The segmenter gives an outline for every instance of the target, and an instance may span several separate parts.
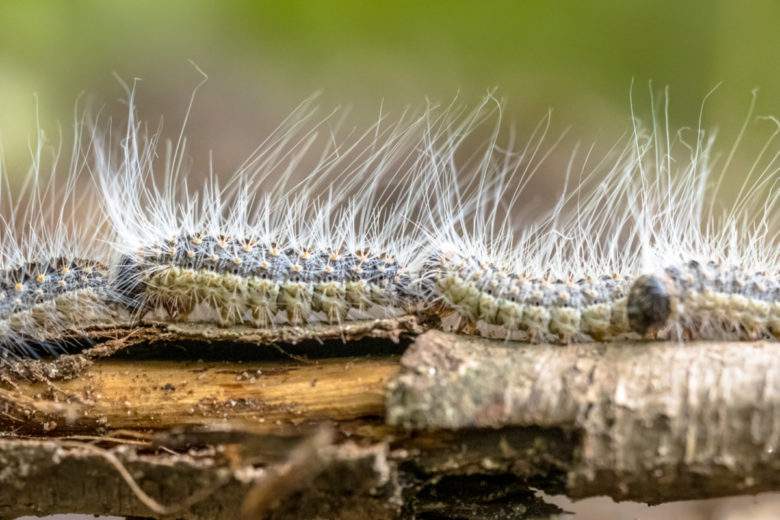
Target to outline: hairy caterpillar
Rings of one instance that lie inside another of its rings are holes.
[[[625,317],[626,295],[630,278],[625,278],[618,274],[576,279],[570,276],[566,279],[545,277],[533,278],[504,269],[475,258],[465,258],[453,253],[453,256],[438,256],[427,265],[423,273],[432,280],[432,293],[438,293],[443,301],[464,317],[474,322],[480,321],[503,328],[506,332],[518,331],[524,333],[523,338],[531,342],[558,341],[565,343],[590,339],[601,341],[618,337],[632,332]]]
[[[367,316],[370,308],[402,308],[411,278],[399,268],[395,259],[384,254],[374,255],[369,251],[342,252],[338,249],[321,251],[304,249],[280,248],[276,243],[262,244],[250,238],[241,239],[197,233],[182,236],[156,247],[146,248],[133,257],[124,256],[117,277],[117,285],[126,296],[149,308],[163,307],[172,319],[190,319],[197,305],[205,306],[218,314],[217,319],[222,325],[249,323],[257,327],[267,327],[283,321],[278,315],[283,312],[288,323],[299,324],[311,321],[315,313],[322,313],[324,321],[340,323],[363,310]]]
[[[68,341],[82,341],[89,327],[116,324],[122,311],[118,296],[110,288],[108,263],[111,257],[106,241],[111,233],[97,205],[88,210],[84,202],[96,193],[78,182],[86,166],[83,155],[90,147],[82,142],[82,123],[77,121],[74,131],[74,139],[66,175],[60,173],[60,150],[47,145],[42,130],[37,134],[30,167],[20,189],[14,188],[6,171],[0,171],[3,187],[0,193],[0,203],[2,207],[0,253],[0,360],[23,356],[58,353]]]
[[[72,322],[89,318],[83,313],[86,308],[101,305],[105,300],[108,270],[106,266],[97,262],[75,258],[53,258],[49,260],[32,262],[19,267],[4,270],[0,284],[0,316],[8,330],[22,333],[50,329],[54,326],[52,320]]]
[[[425,161],[417,148],[430,120],[427,115],[385,123],[384,118],[362,133],[348,132],[342,143],[336,141],[340,132],[331,115],[316,120],[316,110],[306,101],[289,117],[221,187],[215,175],[209,175],[201,190],[191,190],[183,179],[181,152],[175,151],[160,181],[154,174],[155,139],[138,135],[133,110],[117,162],[108,154],[97,155],[97,169],[106,211],[115,227],[117,259],[112,277],[115,289],[134,304],[140,319],[215,323],[222,326],[242,324],[265,328],[280,324],[300,325],[320,321],[335,323],[414,312],[420,299],[413,285],[417,236],[414,217],[426,191],[401,190],[386,182],[415,178]],[[300,180],[298,166],[310,158],[315,143],[324,147]]]
[[[732,205],[719,210],[714,204],[718,189],[729,173],[731,159],[747,128],[746,122],[717,176],[711,151],[713,140],[700,137],[691,149],[692,159],[688,168],[675,176],[668,174],[671,162],[669,158],[658,159],[653,189],[638,191],[637,231],[641,261],[628,301],[628,316],[634,330],[639,334],[680,339],[735,339],[740,340],[779,339],[778,319],[780,310],[780,183],[776,145],[780,124],[773,118],[762,118],[772,124],[773,130],[749,169]]]
[[[717,178],[712,173],[714,139],[699,129],[689,143],[683,133],[672,139],[668,121],[653,120],[651,133],[635,123],[632,134],[603,160],[590,165],[586,159],[576,171],[574,159],[569,163],[567,179],[578,177],[573,188],[564,189],[557,203],[544,216],[516,225],[523,188],[548,154],[534,138],[512,158],[497,156],[496,135],[474,167],[457,169],[453,158],[458,146],[437,148],[433,167],[451,171],[442,176],[455,194],[432,210],[431,246],[421,274],[430,300],[460,317],[460,329],[534,342],[600,341],[621,338],[671,338],[746,339],[777,338],[780,272],[778,250],[778,199],[780,195],[776,153],[771,150],[779,131],[774,130],[754,163],[733,206],[719,212],[714,206],[722,179],[745,131],[744,127]],[[477,180],[462,185],[464,178]]]
[[[713,139],[698,130],[692,141],[671,138],[668,121],[654,123],[648,132],[636,122],[630,135],[596,161],[593,150],[576,150],[566,168],[566,183],[551,209],[528,209],[527,185],[546,166],[558,141],[545,145],[549,115],[520,147],[502,140],[499,105],[488,97],[470,112],[453,106],[404,113],[393,122],[385,115],[364,131],[345,129],[334,113],[319,118],[310,100],[301,104],[225,181],[209,169],[200,188],[186,165],[184,135],[160,157],[157,135],[144,133],[136,115],[131,90],[127,128],[119,141],[112,141],[103,130],[93,127],[87,155],[77,139],[63,190],[41,179],[39,161],[34,163],[24,204],[7,204],[0,274],[0,339],[4,354],[37,354],[55,351],[57,338],[83,335],[91,326],[108,327],[133,315],[136,321],[208,322],[224,327],[247,325],[259,328],[415,314],[424,319],[457,317],[460,330],[521,341],[554,342],[655,338],[777,339],[780,310],[776,155],[770,151],[777,131],[771,136],[730,209],[717,212],[714,202],[733,150],[718,177],[713,177]],[[81,211],[95,186],[75,190],[79,173],[88,167],[101,197],[101,207],[86,216]],[[30,234],[19,233],[29,223],[35,224]]]

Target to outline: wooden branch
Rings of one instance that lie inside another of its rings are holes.
[[[757,492],[780,489],[780,352],[775,342],[731,343],[575,345],[563,347],[492,342],[431,331],[419,337],[402,358],[402,372],[391,385],[387,408],[389,424],[423,430],[522,427],[556,430],[571,438],[575,446],[564,466],[566,474],[565,492],[574,498],[601,495],[651,502]],[[510,469],[517,455],[508,453],[493,462],[499,467]],[[529,478],[526,467],[520,473]]]
[[[5,441],[0,444],[0,499],[0,518],[13,518],[25,514],[48,514],[57,512],[108,513],[127,515],[200,519],[235,519],[240,518],[245,499],[252,489],[259,486],[282,490],[276,483],[284,469],[284,463],[257,470],[247,466],[233,468],[213,456],[194,454],[164,454],[144,455],[126,447],[109,450],[71,441]],[[329,447],[321,453],[323,464],[314,475],[308,494],[292,488],[277,496],[281,501],[298,493],[297,499],[267,509],[272,518],[306,517],[321,507],[340,509],[353,515],[368,514],[362,518],[394,518],[400,506],[391,499],[397,488],[385,463],[386,455],[381,446],[364,448],[348,443],[337,447]],[[346,494],[344,486],[351,486]]]
[[[607,494],[617,498],[654,502],[780,489],[780,463],[775,448],[780,438],[780,356],[774,343],[695,344],[523,345],[421,330],[415,321],[380,320],[358,324],[347,332],[337,327],[244,332],[254,339],[207,327],[152,326],[110,334],[91,351],[58,359],[17,364],[0,373],[0,428],[8,433],[0,443],[0,517],[34,513],[75,512],[182,518],[308,518],[327,510],[330,518],[396,518],[418,516],[480,520],[490,518],[523,519],[549,517],[559,511],[534,495],[533,488],[580,497]],[[421,333],[400,359],[397,349],[374,349],[371,337],[399,341]],[[307,343],[293,349],[283,341],[305,341],[318,338],[336,343]],[[210,342],[223,350],[200,360]],[[317,428],[325,423],[333,430],[324,437]]]
[[[77,378],[52,382],[22,380],[15,382],[15,388],[0,394],[0,411],[4,402],[7,407],[0,417],[0,428],[19,429],[31,434],[91,433],[96,430],[121,429],[161,430],[184,425],[235,423],[242,422],[257,430],[276,431],[283,425],[322,421],[347,421],[359,418],[381,419],[384,414],[384,387],[399,369],[398,357],[379,358],[332,358],[303,363],[294,360],[241,362],[128,360],[106,359],[91,365]]]
[[[397,344],[404,338],[421,334],[425,329],[414,316],[403,316],[396,318],[349,322],[342,325],[324,324],[315,324],[308,326],[287,326],[264,329],[241,326],[227,328],[198,323],[192,324],[155,322],[140,324],[128,323],[106,327],[96,327],[87,331],[86,335],[96,346],[76,355],[62,355],[51,361],[41,361],[29,359],[21,359],[0,364],[0,379],[22,379],[44,381],[74,378],[95,359],[112,356],[118,352],[146,344],[179,344],[194,341],[204,343],[230,343],[254,346],[261,350],[280,344],[294,345],[307,342],[319,345],[330,340],[347,343],[368,339],[388,340]],[[81,337],[74,338],[67,335],[59,339],[63,342],[83,341]]]

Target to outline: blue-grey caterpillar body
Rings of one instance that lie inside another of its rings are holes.
[[[48,353],[69,334],[78,336],[89,326],[109,326],[117,321],[108,280],[108,267],[97,261],[59,257],[51,260],[31,262],[0,272],[0,342],[5,348],[2,352],[3,356]]]
[[[706,262],[690,261],[682,264],[668,266],[655,274],[648,274],[638,277],[630,290],[627,309],[629,322],[633,330],[642,335],[666,331],[685,339],[741,339],[745,340],[780,339],[780,272],[755,271],[739,266],[725,266],[713,261]]]
[[[339,324],[354,317],[368,316],[372,310],[384,314],[402,311],[414,302],[410,290],[411,278],[392,256],[364,251],[297,249],[254,240],[196,233],[181,235],[160,245],[145,247],[135,255],[124,255],[115,279],[115,288],[144,312],[163,307],[171,320],[210,320],[213,316],[221,325],[244,324],[265,328],[279,323],[300,324],[320,320]],[[195,317],[194,312],[200,305],[207,311],[206,316]]]
[[[631,279],[618,275],[606,275],[578,278],[531,277],[502,268],[478,258],[454,254],[440,254],[431,258],[425,265],[422,276],[428,299],[439,302],[473,324],[479,322],[500,327],[509,334],[520,330],[527,341],[542,342],[602,341],[623,336],[631,332],[625,314],[625,297]]]

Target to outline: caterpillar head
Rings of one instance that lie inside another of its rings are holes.
[[[116,265],[111,282],[113,291],[117,298],[124,304],[131,308],[137,309],[143,306],[143,294],[145,289],[142,259],[134,255],[122,255]]]
[[[667,325],[675,307],[675,297],[668,283],[663,275],[644,275],[637,278],[630,287],[627,303],[627,315],[630,328],[635,332],[643,336],[649,332],[661,330]]]

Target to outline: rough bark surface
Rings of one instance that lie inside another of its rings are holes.
[[[130,330],[100,331],[99,344],[84,353],[5,367],[0,376],[0,517],[71,512],[129,515],[144,518],[309,518],[532,519],[556,517],[561,511],[535,495],[535,489],[578,497],[601,495],[652,502],[780,490],[780,461],[775,451],[780,438],[780,355],[773,343],[626,344],[561,346],[513,344],[423,330],[414,319],[363,322],[346,328],[326,326],[237,333],[203,326],[158,325]]]
[[[605,494],[615,498],[657,502],[673,499],[755,492],[780,489],[780,354],[776,342],[736,343],[577,345],[556,348],[543,345],[522,345],[473,339],[432,331],[421,336],[402,358],[402,372],[390,387],[387,405],[388,423],[409,429],[454,430],[473,428],[536,427],[566,431],[576,443],[567,467],[566,493],[575,498]]]

